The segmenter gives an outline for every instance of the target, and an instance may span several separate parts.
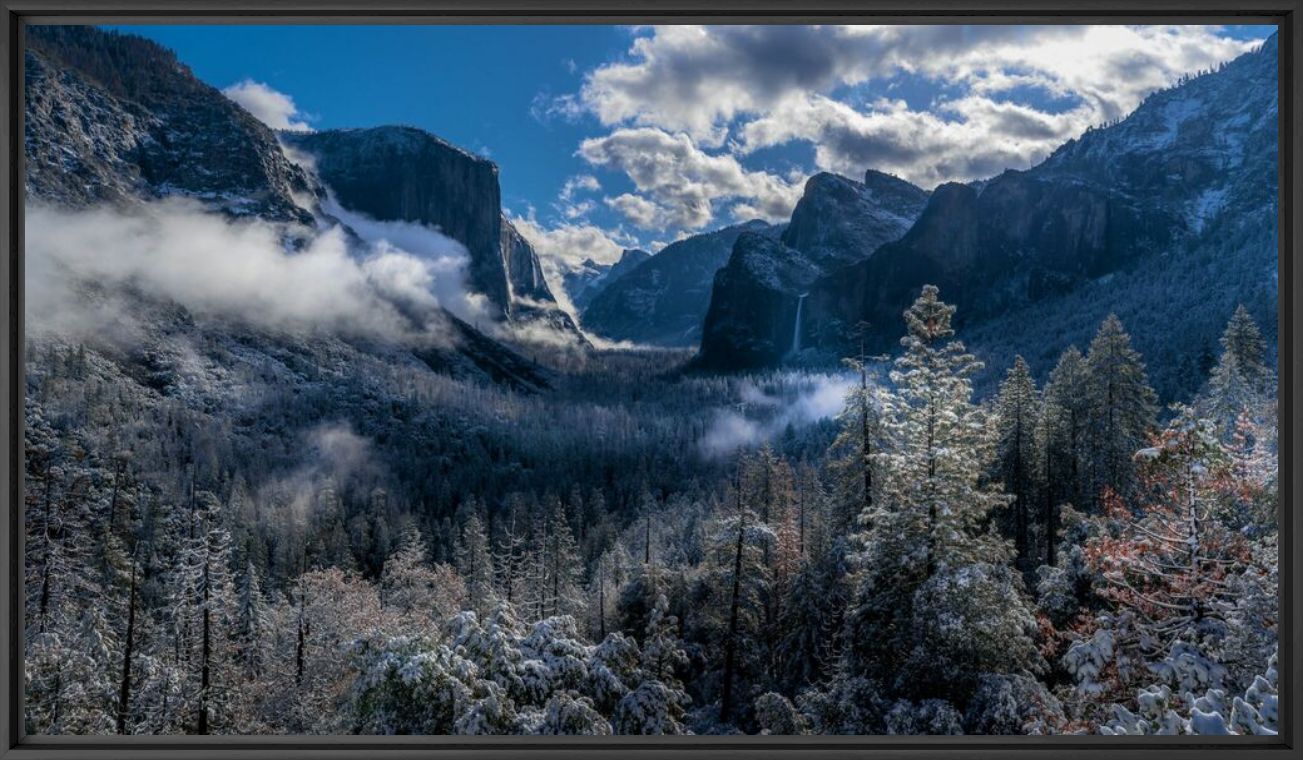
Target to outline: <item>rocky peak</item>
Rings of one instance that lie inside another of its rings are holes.
[[[435,228],[466,246],[470,255],[471,286],[499,308],[505,318],[533,318],[555,301],[534,248],[502,214],[498,167],[494,162],[463,150],[426,131],[411,126],[386,126],[369,128],[331,130],[312,133],[286,133],[281,136],[291,146],[311,155],[317,174],[344,207],[380,220],[416,222]]]
[[[27,29],[25,128],[28,191],[33,197],[72,206],[179,195],[198,199],[231,215],[255,215],[272,220],[310,222],[312,216],[295,202],[295,195],[314,191],[305,173],[284,157],[273,132],[214,88],[200,81],[167,49],[143,38],[81,26],[32,26]]]
[[[867,257],[882,244],[900,238],[918,216],[927,200],[927,193],[905,181],[876,171],[869,171],[863,183],[830,173],[819,173],[809,178],[783,237],[784,244],[804,253],[820,266],[830,269],[849,264]]]

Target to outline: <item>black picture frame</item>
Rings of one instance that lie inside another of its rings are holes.
[[[1302,0],[690,0],[204,0],[0,0],[0,142],[0,172],[0,232],[6,249],[0,284],[6,299],[0,336],[0,395],[5,401],[0,451],[0,486],[6,517],[0,530],[0,593],[3,597],[0,643],[7,655],[0,664],[0,758],[7,760],[83,758],[249,758],[556,758],[623,756],[630,758],[695,757],[754,759],[805,756],[824,758],[938,758],[980,760],[1013,757],[1128,760],[1147,756],[1199,759],[1239,756],[1303,757],[1297,734],[1303,722],[1303,701],[1298,698],[1303,669],[1296,647],[1303,624],[1303,591],[1294,554],[1303,544],[1297,507],[1296,474],[1303,470],[1303,456],[1297,444],[1303,421],[1295,401],[1303,395],[1301,327],[1294,296],[1303,291],[1295,230],[1303,220],[1303,200],[1293,179],[1303,173],[1303,132],[1297,119],[1303,81]],[[1137,23],[1141,22],[1272,23],[1279,27],[1279,312],[1279,467],[1281,494],[1279,685],[1282,733],[1275,737],[960,736],[956,737],[834,736],[740,737],[568,737],[354,736],[35,737],[23,735],[23,596],[22,592],[24,363],[23,288],[23,28],[30,23],[287,23],[341,24],[498,23],[809,23],[858,21],[882,23]]]

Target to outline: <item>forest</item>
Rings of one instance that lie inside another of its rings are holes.
[[[1216,362],[1196,397],[1162,407],[1122,321],[1110,315],[1087,346],[1067,349],[1044,379],[1016,357],[987,398],[976,396],[972,379],[983,367],[951,327],[955,309],[927,285],[900,322],[900,348],[891,356],[851,355],[839,371],[716,376],[686,372],[687,352],[629,349],[535,356],[552,383],[535,394],[377,360],[359,341],[307,340],[277,354],[235,328],[186,322],[186,363],[44,333],[28,333],[25,493],[27,732],[37,734],[1275,734],[1277,718],[1277,390],[1273,354],[1246,308],[1229,313]]]

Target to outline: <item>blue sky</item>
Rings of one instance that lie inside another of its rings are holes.
[[[684,235],[756,217],[778,221],[789,213],[807,176],[822,169],[857,177],[868,167],[895,173],[929,189],[944,181],[968,181],[1031,165],[1088,126],[1123,116],[1153,90],[1244,53],[1273,30],[1266,27],[932,27],[292,26],[136,26],[115,28],[147,36],[175,50],[200,78],[218,87],[275,127],[291,124],[320,129],[400,123],[415,125],[499,162],[505,207],[554,268],[589,258],[612,260],[624,246],[655,248]]]

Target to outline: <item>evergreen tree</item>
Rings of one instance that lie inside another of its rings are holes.
[[[1237,306],[1220,340],[1224,356],[1232,356],[1240,371],[1253,388],[1261,393],[1268,391],[1273,380],[1272,373],[1266,363],[1267,351],[1266,343],[1258,326],[1243,304]]]
[[[466,605],[480,616],[486,616],[496,605],[496,595],[493,582],[495,574],[488,538],[478,514],[472,513],[466,520],[459,537],[456,553],[458,571],[464,581],[466,588]]]
[[[929,680],[922,664],[928,661],[950,668],[945,677],[971,683],[976,674],[1008,664],[1008,659],[986,657],[993,649],[964,650],[972,656],[962,663],[929,645],[943,646],[931,632],[973,626],[1020,635],[1002,642],[1005,653],[1027,650],[1022,621],[1030,618],[1003,566],[1010,558],[1006,543],[984,528],[992,511],[1008,503],[1008,498],[983,484],[983,475],[994,461],[994,441],[981,408],[973,404],[969,377],[981,366],[952,335],[951,322],[955,308],[940,302],[936,287],[925,286],[921,295],[905,314],[908,332],[891,376],[900,396],[890,402],[890,446],[881,456],[887,476],[880,503],[861,520],[859,572],[854,603],[848,613],[845,651],[839,679],[876,679],[917,697],[930,688],[949,697],[956,685]],[[1009,596],[992,610],[979,605],[954,606],[947,624],[935,619],[944,611],[930,609],[928,601],[963,586],[965,598]],[[910,672],[921,678],[904,683]]]
[[[1264,363],[1265,345],[1257,326],[1244,307],[1240,306],[1233,315],[1221,339],[1223,350],[1211,374],[1207,387],[1196,404],[1200,413],[1211,418],[1216,423],[1224,441],[1229,441],[1234,435],[1241,415],[1247,415],[1252,419],[1259,418],[1266,409],[1266,402],[1274,387],[1272,374]]]
[[[1148,383],[1144,363],[1116,315],[1110,314],[1104,321],[1091,344],[1086,359],[1088,379],[1086,391],[1090,401],[1089,420],[1091,491],[1087,496],[1091,503],[1098,503],[1106,489],[1124,496],[1132,495],[1136,476],[1131,463],[1132,454],[1143,446],[1147,435],[1154,425],[1156,395]]]
[[[1037,455],[1035,432],[1041,413],[1039,395],[1027,365],[1021,356],[1017,356],[1001,385],[996,404],[998,439],[998,470],[1007,492],[1012,495],[1013,532],[1018,560],[1025,570],[1030,569],[1033,549],[1029,535],[1032,518],[1033,495],[1039,486],[1036,467]]]
[[[1065,503],[1079,504],[1087,489],[1085,478],[1088,473],[1086,462],[1087,427],[1090,409],[1087,391],[1088,376],[1085,358],[1075,347],[1069,347],[1060,357],[1044,389],[1042,413],[1036,435],[1041,484],[1042,530],[1046,544],[1045,565],[1056,565],[1060,525],[1060,507]]]

